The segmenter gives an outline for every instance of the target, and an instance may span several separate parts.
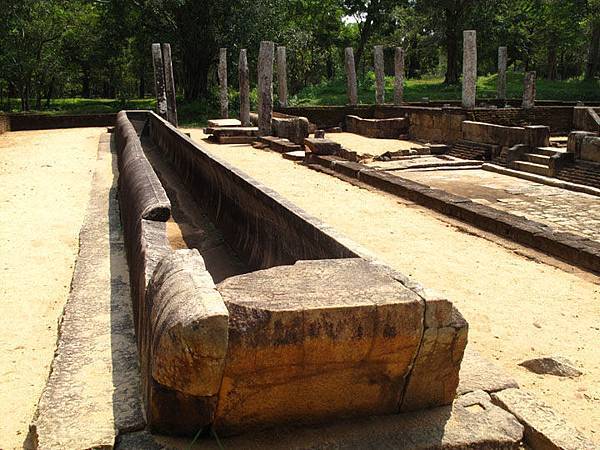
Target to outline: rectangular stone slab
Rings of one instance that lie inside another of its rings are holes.
[[[322,155],[331,155],[336,154],[340,150],[341,146],[339,143],[332,141],[328,139],[320,138],[305,138],[304,143],[305,147],[310,151],[315,154]]]
[[[358,259],[300,261],[292,266],[282,266],[230,278],[217,286],[230,312],[230,341],[214,426],[221,435],[237,434],[249,430],[287,423],[311,424],[348,417],[397,413],[405,381],[419,347],[423,332],[424,304],[422,299],[391,276],[388,268]]]
[[[240,120],[236,119],[211,119],[213,120],[208,120],[208,124],[207,122],[209,128],[222,127],[241,127],[242,124]]]

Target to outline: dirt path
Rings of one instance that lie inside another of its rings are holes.
[[[6,133],[0,136],[0,282],[2,301],[0,309],[0,449],[21,448],[38,400],[47,378],[57,340],[57,323],[68,295],[78,244],[78,236],[88,200],[92,171],[96,157],[101,128],[77,129]]]
[[[202,143],[215,154],[235,165],[312,214],[377,254],[393,266],[427,286],[445,293],[458,307],[470,323],[470,343],[482,354],[498,363],[517,379],[521,386],[533,392],[565,416],[586,434],[600,444],[600,325],[600,278],[495,237],[484,238],[470,228],[423,208],[389,195],[360,188],[327,175],[316,172],[283,159],[277,154],[244,146],[224,146]],[[525,359],[543,355],[558,355],[567,357],[583,370],[584,375],[574,379],[535,375],[516,365]],[[199,141],[204,136],[199,130],[192,130],[192,137]]]

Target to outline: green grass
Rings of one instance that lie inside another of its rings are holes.
[[[552,81],[541,79],[537,81],[537,100],[590,101],[600,101],[600,80],[587,81],[583,80]],[[432,101],[448,101],[461,99],[461,85],[445,86],[442,78],[426,78],[422,79],[410,79],[405,82],[404,101],[413,102],[421,101],[425,97]],[[342,105],[347,103],[346,83],[344,78],[305,88],[290,100],[293,105]],[[479,99],[494,99],[496,95],[496,89],[497,75],[478,77],[477,94]],[[371,72],[366,75],[365,79],[359,82],[359,103],[374,104],[375,92],[374,74]],[[521,98],[523,89],[523,73],[508,73],[507,92],[509,98]],[[386,99],[389,103],[393,98],[393,77],[386,77]]]
[[[66,98],[52,100],[49,108],[34,112],[48,114],[92,114],[117,112],[123,109],[155,109],[155,100],[151,98],[128,100]],[[600,80],[586,81],[582,80],[554,81],[539,79],[537,83],[537,100],[600,101]],[[290,99],[290,104],[295,106],[310,105],[343,105],[347,103],[346,86],[345,79],[338,79],[305,88]],[[425,97],[432,101],[440,101],[461,100],[461,85],[451,86],[444,85],[442,78],[407,79],[405,86],[405,101],[421,101]],[[211,100],[205,99],[192,102],[184,102],[182,98],[178,98],[178,111],[180,125],[186,127],[200,127],[205,125],[208,119],[218,117],[218,108],[212,95]],[[478,77],[478,99],[495,99],[497,75]],[[374,104],[374,75],[371,71],[359,84],[359,103]],[[523,74],[509,72],[507,86],[509,99],[522,97]],[[230,91],[230,116],[235,117],[239,108],[239,95],[233,87]],[[393,98],[393,77],[386,77],[386,98],[389,103]],[[13,99],[10,104],[11,108],[4,108],[17,112],[20,105],[18,99]],[[251,89],[251,104],[256,105],[256,89]]]

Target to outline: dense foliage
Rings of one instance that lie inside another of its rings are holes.
[[[288,69],[291,93],[343,76],[343,47],[354,46],[359,75],[364,76],[372,63],[372,46],[377,43],[386,45],[386,68],[393,72],[393,46],[403,46],[406,50],[408,77],[418,78],[428,75],[443,76],[447,85],[459,82],[462,53],[462,29],[478,30],[479,71],[483,75],[496,71],[498,45],[508,46],[510,68],[515,71],[534,70],[548,80],[600,76],[600,0],[234,0],[4,0],[0,14],[0,106],[6,106],[6,98],[20,98],[22,110],[41,109],[54,98],[79,96],[123,99],[142,98],[153,93],[150,45],[153,41],[172,43],[178,90],[189,101],[210,97],[216,82],[215,71],[219,46],[229,48],[230,80],[235,86],[237,56],[240,48],[248,48],[251,68],[255,64],[260,40],[272,40],[288,49]]]

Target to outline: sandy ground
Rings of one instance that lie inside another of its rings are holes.
[[[106,129],[91,128],[83,129],[17,132],[0,135],[0,266],[0,290],[2,297],[0,310],[0,449],[21,448],[38,400],[48,375],[57,339],[57,323],[67,298],[78,248],[78,237],[88,199],[92,173],[97,152],[100,133]]]
[[[233,164],[312,214],[377,254],[393,266],[426,286],[444,293],[453,301],[470,323],[470,342],[480,353],[495,361],[516,378],[522,387],[530,390],[561,413],[583,432],[600,444],[600,278],[496,237],[485,234],[421,207],[386,194],[358,187],[283,159],[280,155],[246,146],[231,146],[202,143],[210,151]],[[571,359],[585,374],[572,379],[536,375],[517,365],[522,360],[543,355],[559,355]],[[190,130],[193,138],[199,141],[204,135],[198,130]]]

